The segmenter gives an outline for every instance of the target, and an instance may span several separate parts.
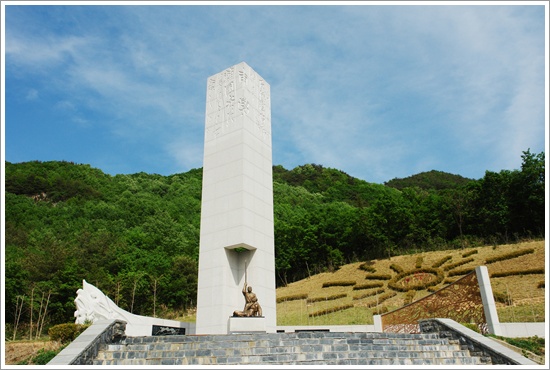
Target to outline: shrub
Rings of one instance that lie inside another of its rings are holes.
[[[443,258],[436,262],[431,266],[434,268],[438,268],[444,264],[446,262],[452,259],[452,256],[447,256]]]
[[[48,329],[48,335],[52,341],[58,341],[64,344],[72,341],[86,329],[90,324],[83,325],[79,324],[71,323],[66,323],[53,326]]]
[[[494,291],[493,294],[493,295],[495,302],[498,302],[510,305],[513,303],[511,297],[509,297],[506,293]]]
[[[387,306],[379,306],[381,307],[377,308],[377,314],[382,314],[388,312],[389,310]]]
[[[529,248],[529,249],[520,250],[505,254],[489,258],[487,258],[485,262],[486,264],[490,264],[499,261],[510,259],[521,256],[527,254],[534,253],[535,250],[533,248]]]
[[[448,272],[448,277],[460,275],[465,275],[473,271],[474,271],[475,268],[473,267],[470,267],[466,268],[453,270]]]
[[[306,299],[308,296],[307,292],[303,294],[297,294],[288,296],[280,297],[277,298],[276,302],[279,303],[287,301],[297,300]]]
[[[439,288],[436,286],[430,286],[432,287],[428,287],[427,290],[428,292],[432,293],[437,291],[441,288]]]
[[[391,279],[388,283],[388,287],[392,289],[397,291],[404,292],[411,290],[420,290],[425,289],[431,286],[438,285],[444,278],[443,272],[439,269],[429,268],[423,268],[412,271],[407,271],[397,275]],[[420,274],[425,273],[435,275],[435,279],[432,279],[428,281],[419,281],[415,284],[411,284],[406,286],[402,285],[397,285],[400,281],[410,275]]]
[[[396,264],[391,264],[390,266],[390,270],[391,269],[397,273],[398,273],[398,274],[403,272],[405,270],[398,265]]]
[[[327,282],[323,283],[322,287],[324,288],[334,286],[351,286],[356,284],[356,281],[335,281],[333,282]]]
[[[58,351],[52,350],[46,350],[43,348],[37,352],[37,355],[32,358],[32,363],[38,365],[45,365],[55,357],[60,351],[59,349]]]
[[[365,278],[365,279],[370,280],[389,280],[392,278],[391,275],[387,274],[373,274],[371,275],[367,275]]]
[[[414,290],[410,290],[405,294],[404,303],[406,305],[407,305],[413,302],[413,300],[416,294],[416,291]]]
[[[463,258],[465,258],[478,253],[478,250],[474,250],[476,249],[472,250],[463,254],[462,255]]]
[[[381,287],[385,284],[381,282],[376,282],[374,283],[365,284],[361,285],[357,285],[353,287],[353,290],[359,290],[375,288]]]
[[[309,317],[314,317],[329,314],[335,312],[344,310],[350,308],[354,307],[354,305],[352,304],[346,304],[344,305],[335,307],[318,311],[314,312],[309,314]]]
[[[541,338],[536,335],[532,337],[520,338],[501,338],[511,344],[515,346],[520,348],[525,349],[536,354],[540,356],[544,356],[545,352],[545,338]]]
[[[359,269],[369,272],[374,273],[376,272],[376,270],[372,265],[371,266],[372,262],[363,262],[359,267]]]
[[[474,261],[474,258],[468,258],[463,260],[452,264],[447,265],[442,268],[446,271],[448,271],[454,269],[454,268]]]
[[[545,272],[544,268],[536,268],[538,269],[522,270],[514,270],[499,272],[494,273],[489,276],[493,278],[510,276],[514,275],[518,275],[539,274],[544,274]]]
[[[462,323],[462,325],[478,333],[480,333],[481,332],[479,327],[478,324],[472,323]]]
[[[376,290],[362,294],[354,296],[353,299],[353,300],[357,300],[372,296],[386,292],[385,291],[385,289],[381,288]]]
[[[346,297],[348,295],[345,293],[341,293],[343,294],[336,294],[331,296],[321,297],[308,298],[306,302],[309,303],[321,301],[324,301],[333,300]]]
[[[367,303],[366,306],[367,307],[369,308],[378,306],[381,303],[393,297],[398,293],[394,292],[390,292],[392,291],[388,292],[379,296],[376,300],[373,300]]]

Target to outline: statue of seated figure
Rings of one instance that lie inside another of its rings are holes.
[[[236,317],[245,317],[262,316],[262,310],[260,305],[258,302],[256,294],[252,292],[252,287],[247,285],[246,281],[245,283],[242,292],[245,298],[246,303],[243,311],[237,311],[239,310],[234,311],[233,316]]]

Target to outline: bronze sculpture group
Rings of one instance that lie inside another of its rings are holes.
[[[260,305],[258,302],[256,294],[252,292],[252,286],[247,286],[247,282],[245,281],[242,292],[245,298],[245,305],[242,311],[237,310],[233,312],[233,317],[249,317],[262,316],[262,310]]]

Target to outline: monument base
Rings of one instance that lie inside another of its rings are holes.
[[[266,333],[266,328],[265,317],[233,317],[233,316],[229,318],[229,329],[228,331],[230,334],[235,333]]]

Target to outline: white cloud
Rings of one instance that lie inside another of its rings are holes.
[[[25,98],[30,101],[35,100],[39,97],[39,94],[37,90],[35,89],[29,89]]]

